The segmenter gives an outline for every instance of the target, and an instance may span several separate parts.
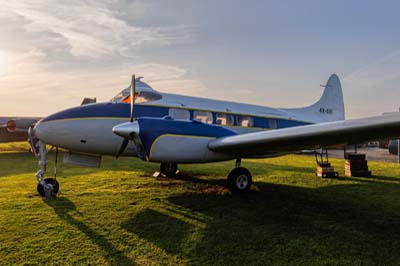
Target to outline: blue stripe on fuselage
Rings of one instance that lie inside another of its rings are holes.
[[[130,115],[130,105],[125,103],[113,103],[104,103],[90,104],[76,107],[65,110],[51,115],[42,120],[43,122],[56,120],[69,119],[103,117],[128,118]],[[162,107],[138,105],[135,105],[135,115],[138,117],[144,116],[149,117],[163,117],[168,115],[168,108]]]
[[[107,103],[100,103],[84,105],[68,109],[51,115],[43,119],[42,122],[50,121],[68,119],[78,119],[83,118],[87,119],[94,118],[129,118],[130,114],[130,105],[126,103],[114,103],[111,102]],[[286,119],[261,117],[246,115],[247,116],[253,117],[254,123],[254,127],[269,129],[275,129],[306,125],[310,123]],[[136,104],[135,107],[135,117],[164,117],[169,115],[169,106],[157,106]],[[275,120],[276,128],[270,128],[270,120]],[[232,114],[236,116],[241,114]]]

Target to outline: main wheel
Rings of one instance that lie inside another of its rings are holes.
[[[48,178],[44,179],[44,181],[52,186],[52,190],[51,195],[55,197],[59,190],[59,185],[58,181],[54,178]],[[46,192],[44,187],[39,183],[38,182],[37,189],[37,190],[40,196],[45,197],[46,197]]]
[[[227,185],[228,183],[228,188],[233,192],[241,192],[248,191],[250,188],[252,184],[252,178],[251,174],[247,169],[242,167],[238,167],[238,168],[233,169],[228,176]]]
[[[178,169],[178,165],[175,163],[161,163],[160,168],[160,172],[166,176],[169,177],[175,177],[177,173]]]

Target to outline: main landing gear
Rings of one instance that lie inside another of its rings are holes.
[[[230,191],[235,192],[244,192],[250,190],[252,183],[252,176],[250,172],[245,168],[241,166],[241,159],[236,159],[236,166],[229,174],[227,180],[227,186]],[[167,162],[169,163],[160,163],[160,172],[163,176],[172,178],[176,176],[179,171],[176,163]]]
[[[31,129],[29,129],[29,142],[31,146],[32,151],[36,157],[39,161],[40,170],[36,173],[36,177],[38,181],[37,188],[38,193],[43,197],[47,199],[51,199],[55,198],[59,190],[59,184],[56,178],[56,169],[57,163],[58,151],[57,149],[56,156],[56,162],[54,172],[54,178],[45,178],[44,175],[46,171],[47,166],[46,155],[47,155],[46,144],[39,140],[33,137],[32,138]]]
[[[161,163],[160,166],[160,173],[167,177],[171,177],[169,178],[175,177],[178,172],[178,165],[175,163]]]
[[[241,159],[237,159],[236,162],[236,168],[232,170],[228,176],[227,183],[229,189],[233,192],[244,192],[250,190],[252,183],[252,176],[250,172],[245,168],[241,167]]]

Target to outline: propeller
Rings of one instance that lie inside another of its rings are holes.
[[[130,100],[131,108],[130,117],[130,121],[131,123],[135,120],[134,111],[135,98],[136,88],[135,75],[133,74],[132,76],[130,90]]]
[[[132,75],[130,90],[130,106],[131,104],[130,113],[130,118],[129,122],[124,123],[117,125],[112,129],[115,134],[120,136],[124,138],[120,148],[116,157],[121,156],[127,147],[130,141],[134,142],[136,146],[138,151],[143,151],[143,146],[140,139],[139,134],[139,129],[140,131],[139,125],[136,119],[134,111],[135,99],[136,88],[135,87],[135,75]]]
[[[117,155],[116,154],[116,158],[119,158],[125,150],[129,143],[129,139],[127,139],[125,138],[122,143]]]

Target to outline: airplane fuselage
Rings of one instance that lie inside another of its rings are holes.
[[[41,137],[49,144],[64,148],[72,151],[105,155],[116,155],[122,140],[111,131],[113,127],[129,120],[130,104],[118,102],[108,102],[81,106],[65,110],[47,117],[41,121]],[[255,131],[268,130],[305,125],[313,122],[297,121],[288,115],[284,117],[283,110],[266,108],[222,101],[208,100],[213,102],[210,106],[218,105],[221,107],[212,109],[201,108],[188,104],[184,106],[175,104],[147,103],[135,105],[135,113],[137,117],[159,118],[168,117],[185,121],[202,121],[203,124],[226,129],[235,134],[240,134]],[[123,155],[128,156],[136,156],[136,149],[134,145],[130,144]],[[186,137],[196,137],[205,136],[203,132],[191,132]],[[195,102],[199,105],[195,97],[187,97],[188,102]],[[159,139],[155,138],[153,142],[145,143],[151,148]],[[216,160],[231,159],[224,156],[217,156]],[[180,101],[185,102],[184,96],[179,96]],[[186,134],[179,133],[180,138]],[[222,107],[227,105],[233,109]],[[206,99],[199,98],[203,103]],[[248,110],[245,114],[242,110]],[[169,138],[175,137],[169,134]],[[157,131],[157,127],[152,130]],[[275,113],[270,115],[267,113]]]
[[[272,130],[340,120],[344,120],[344,110],[342,90],[339,79],[336,75],[332,75],[328,81],[323,95],[318,102],[305,108],[281,109],[241,103],[157,92],[145,83],[137,79],[136,84],[137,89],[135,95],[134,114],[140,125],[140,142],[143,142],[140,148],[131,141],[121,155],[128,156],[134,156],[143,151],[141,158],[149,161],[162,162],[192,163],[218,161],[236,158],[235,154],[216,153],[208,149],[208,144],[211,140],[221,137],[243,134],[258,131]],[[35,127],[36,137],[45,143],[77,152],[104,155],[117,155],[123,139],[114,132],[113,128],[129,120],[131,105],[127,102],[130,92],[125,89],[116,96],[109,102],[84,105],[59,112],[42,119]],[[267,150],[260,157],[268,157],[280,154],[283,151]]]

